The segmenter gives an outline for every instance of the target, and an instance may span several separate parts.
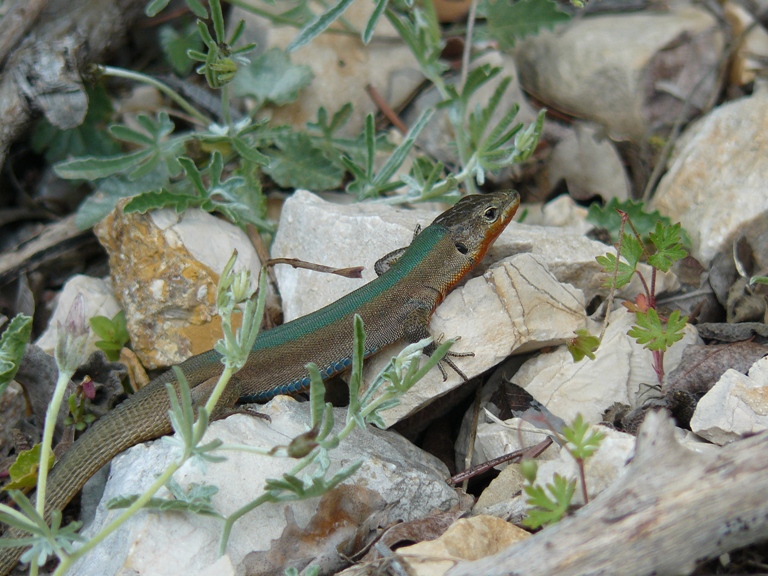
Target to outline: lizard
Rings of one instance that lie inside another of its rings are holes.
[[[360,314],[366,333],[364,357],[370,357],[386,346],[400,340],[416,342],[429,336],[428,325],[433,312],[455,285],[480,263],[487,250],[512,219],[520,203],[518,192],[509,190],[464,197],[425,228],[417,231],[410,245],[386,255],[376,263],[377,278],[319,310],[259,334],[243,368],[232,377],[210,418],[227,416],[236,403],[265,402],[279,394],[296,394],[308,388],[309,378],[306,365],[311,362],[317,364],[324,379],[334,376],[351,365],[354,314]],[[50,521],[50,511],[63,509],[92,475],[119,453],[132,446],[173,432],[169,417],[170,399],[165,383],[171,383],[179,395],[178,381],[173,371],[168,370],[125,400],[91,426],[52,468],[48,481],[46,500],[46,521]],[[204,405],[224,368],[219,352],[212,350],[187,359],[179,365],[191,388],[193,407]],[[24,548],[0,548],[0,576],[6,576],[16,563]],[[9,528],[4,538],[21,538],[29,535]],[[424,348],[424,354],[429,355],[436,349],[434,342]],[[453,362],[444,359],[465,379]]]

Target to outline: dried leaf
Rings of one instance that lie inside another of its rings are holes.
[[[379,540],[389,549],[394,549],[405,544],[409,544],[437,539],[457,520],[465,514],[466,510],[455,507],[448,511],[424,518],[397,524],[386,530]],[[371,549],[362,561],[372,561],[382,557],[375,549]]]

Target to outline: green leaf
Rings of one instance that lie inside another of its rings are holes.
[[[165,484],[174,498],[162,498],[154,497],[150,499],[144,507],[151,510],[187,512],[204,516],[210,516],[222,519],[224,517],[213,508],[212,498],[219,490],[216,486],[204,485],[193,483],[186,492],[175,480],[171,479]],[[138,495],[114,497],[108,501],[106,505],[107,509],[120,509],[129,507],[138,499]]]
[[[573,358],[574,362],[579,362],[585,357],[595,360],[595,352],[600,344],[600,338],[591,335],[586,329],[580,329],[575,331],[576,337],[568,341],[567,347]]]
[[[657,251],[650,256],[648,261],[650,265],[659,270],[665,272],[669,270],[673,263],[686,257],[687,253],[682,245],[681,230],[682,228],[680,223],[672,225],[665,225],[657,221],[655,230],[649,234],[650,239]]]
[[[683,338],[683,329],[688,320],[688,316],[681,317],[679,310],[673,311],[669,318],[665,329],[655,309],[649,308],[646,313],[636,312],[637,324],[628,331],[629,336],[636,339],[637,343],[650,350],[666,350],[673,344]]]
[[[575,459],[585,460],[594,454],[599,448],[601,443],[604,438],[604,434],[597,430],[591,431],[590,425],[585,421],[580,413],[578,413],[571,426],[564,427],[562,431],[563,436],[570,445],[570,451]]]
[[[312,83],[313,75],[309,65],[292,65],[287,53],[277,48],[273,48],[253,60],[250,65],[242,67],[233,81],[233,91],[236,96],[252,96],[261,104],[268,102],[279,106],[292,102],[297,99],[300,90]]]
[[[0,395],[4,392],[10,382],[15,376],[17,372],[31,334],[32,326],[32,318],[21,314],[14,317],[8,325],[0,338]]]
[[[208,0],[211,7],[211,18],[213,23],[214,31],[216,35],[216,39],[219,44],[224,43],[226,40],[225,34],[226,34],[222,11],[220,3],[220,0]]]
[[[117,361],[119,358],[119,353],[128,341],[130,337],[127,331],[125,312],[121,310],[112,319],[102,316],[94,316],[89,320],[91,327],[101,340],[96,342],[95,346],[104,351],[107,355],[110,361]]]
[[[175,193],[163,188],[158,191],[152,191],[143,193],[136,196],[124,206],[124,213],[133,213],[137,212],[143,214],[151,210],[166,208],[173,208],[178,214],[189,208],[202,206],[205,200],[197,196],[193,196]]]
[[[9,473],[11,481],[1,488],[5,490],[33,488],[36,486],[40,461],[41,451],[41,444],[39,443],[34,445],[31,449],[20,452],[15,461],[9,468]],[[49,456],[49,468],[53,466],[54,458],[53,452]]]
[[[279,151],[269,151],[270,165],[263,170],[280,186],[286,188],[304,188],[316,191],[335,189],[341,186],[344,173],[339,167],[328,161],[323,152],[314,146],[309,136],[303,133],[292,133],[280,138],[276,141]]]
[[[142,163],[152,156],[152,150],[140,150],[130,153],[107,157],[86,157],[60,163],[54,166],[54,170],[59,177],[66,179],[77,179],[94,180],[107,177],[117,173],[124,172]]]
[[[362,37],[363,42],[366,46],[372,37],[376,26],[380,18],[387,6],[389,0],[375,0],[376,4],[363,32]]]
[[[291,42],[286,49],[287,52],[292,52],[305,45],[325,30],[355,1],[353,0],[339,0],[336,4],[318,16],[303,28]]]
[[[623,240],[621,247],[621,255],[626,262],[620,261],[618,267],[618,271],[616,279],[616,288],[620,288],[628,284],[636,270],[638,264],[643,253],[643,246],[639,243],[634,235],[625,234]],[[616,265],[617,256],[611,252],[604,255],[596,257],[597,262],[602,266],[604,273],[611,275],[604,281],[604,286],[611,287],[613,280],[613,275]]]
[[[200,51],[203,47],[203,43],[197,31],[197,26],[194,24],[189,24],[181,34],[170,25],[166,25],[160,28],[159,33],[159,38],[163,53],[166,60],[177,74],[181,76],[187,76],[192,70],[194,63],[186,53],[190,50]]]
[[[159,112],[154,120],[140,113],[136,121],[146,130],[146,134],[125,126],[118,125],[109,128],[114,137],[146,146],[136,151],[109,157],[86,157],[60,163],[53,168],[61,178],[93,180],[127,172],[130,179],[138,179],[147,175],[162,165],[167,169],[169,175],[176,176],[181,169],[177,159],[184,150],[184,142],[189,136],[166,138],[173,132],[174,126],[166,112]]]
[[[537,34],[541,28],[551,29],[556,25],[570,20],[569,15],[557,9],[557,4],[551,0],[519,0],[513,3],[508,0],[484,0],[483,7],[487,17],[488,27],[488,32],[499,44],[500,49],[505,50],[514,46],[515,41],[530,35]]]
[[[552,484],[547,484],[546,489],[538,485],[527,485],[523,487],[528,498],[527,502],[532,508],[528,511],[528,515],[523,522],[526,527],[537,528],[558,522],[566,513],[572,500],[576,485],[575,480],[567,480],[559,474],[554,474]]]
[[[269,157],[258,151],[255,147],[250,145],[243,137],[234,137],[229,140],[235,151],[243,158],[258,165],[265,166],[269,164]]]
[[[133,180],[124,175],[111,176],[98,182],[95,192],[86,198],[77,210],[76,223],[79,229],[86,229],[93,226],[113,210],[120,199],[135,196],[149,190],[155,190],[169,185],[168,175],[164,168],[159,165],[156,170],[145,175],[140,178]]]
[[[608,230],[613,240],[618,240],[618,235],[621,225],[621,216],[617,210],[625,212],[644,241],[648,240],[648,235],[659,222],[665,226],[672,225],[671,219],[657,211],[649,212],[645,211],[645,205],[639,201],[630,200],[620,201],[614,197],[603,207],[597,202],[590,205],[586,220],[596,227]],[[684,230],[680,229],[682,240],[686,245],[690,244]]]

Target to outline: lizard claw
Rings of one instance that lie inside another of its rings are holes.
[[[464,382],[468,381],[468,377],[458,367],[453,361],[449,359],[447,355],[437,364],[440,370],[443,377],[443,381],[447,381],[447,373],[442,364],[446,364],[449,366],[461,377]],[[470,353],[450,354],[453,356],[474,356],[474,353]]]
[[[468,381],[468,378],[449,357],[473,357],[475,352],[458,352],[448,351],[442,360],[438,363],[438,367],[440,370],[443,377],[443,381],[447,381],[447,373],[443,365],[446,364],[452,368],[465,382]],[[439,346],[445,335],[441,334],[436,340],[436,344]],[[462,338],[459,336],[454,339],[456,342]]]

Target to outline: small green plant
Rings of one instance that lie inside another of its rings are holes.
[[[48,472],[53,461],[52,442],[57,417],[69,380],[84,359],[88,330],[85,322],[83,296],[78,294],[71,307],[64,325],[59,324],[59,335],[54,355],[59,372],[53,395],[46,412],[42,440],[39,451],[36,501],[34,505],[20,490],[9,490],[9,496],[19,506],[20,512],[0,503],[0,521],[15,529],[31,534],[19,540],[0,537],[0,546],[8,547],[23,544],[31,546],[22,556],[22,561],[31,563],[31,573],[36,574],[38,565],[42,565],[48,556],[54,554],[63,559],[74,550],[74,543],[83,540],[76,532],[80,522],[61,528],[61,512],[55,511],[51,516],[51,526],[46,522],[44,515]]]
[[[67,426],[73,425],[77,431],[82,431],[97,418],[96,416],[86,410],[87,400],[93,400],[95,397],[95,389],[91,378],[86,378],[83,382],[76,387],[76,391],[68,397],[68,403],[70,414],[65,418],[64,423]]]
[[[94,316],[89,321],[91,327],[96,335],[102,339],[95,343],[95,346],[105,352],[109,360],[113,362],[118,361],[120,357],[120,352],[130,339],[127,329],[125,313],[121,310],[111,319],[104,316]]]
[[[553,474],[553,482],[543,487],[535,483],[537,472],[537,466],[534,460],[528,459],[521,462],[521,470],[527,482],[524,488],[530,508],[523,524],[534,529],[558,522],[569,511],[576,486],[576,479],[568,479],[558,474]],[[598,449],[605,435],[598,431],[590,431],[590,427],[579,413],[571,426],[564,427],[560,435],[554,432],[559,438],[563,447],[574,459],[578,466],[583,499],[585,504],[589,502],[585,473],[585,463]]]
[[[360,199],[380,199],[392,203],[458,199],[460,186],[471,193],[485,182],[489,174],[527,159],[534,151],[543,126],[544,112],[528,128],[514,121],[518,109],[500,110],[500,102],[511,81],[503,78],[484,107],[477,107],[471,97],[500,73],[500,68],[484,65],[466,71],[465,78],[457,84],[444,77],[448,65],[439,58],[445,42],[431,2],[417,3],[407,0],[379,0],[363,32],[353,31],[341,15],[354,0],[339,0],[315,18],[305,1],[287,11],[270,13],[238,3],[242,8],[269,17],[277,23],[302,27],[287,52],[296,49],[324,31],[339,32],[328,27],[337,20],[346,33],[358,33],[368,42],[379,19],[384,17],[395,27],[442,98],[437,107],[446,111],[456,139],[457,163],[450,168],[422,152],[414,154],[414,144],[436,110],[428,107],[396,147],[375,131],[373,114],[366,116],[363,134],[356,138],[341,138],[336,135],[350,117],[353,108],[347,103],[331,114],[322,107],[304,131],[255,119],[265,105],[280,106],[294,101],[313,79],[310,67],[291,64],[288,53],[274,48],[249,59],[253,45],[238,45],[243,29],[242,22],[227,36],[220,0],[212,0],[208,9],[196,0],[187,1],[190,8],[200,21],[178,33],[166,27],[161,34],[167,57],[176,70],[187,70],[183,56],[198,63],[196,70],[220,96],[220,110],[202,109],[156,78],[107,66],[98,67],[98,75],[119,77],[155,86],[198,124],[191,129],[179,130],[166,112],[137,115],[136,125],[120,124],[108,126],[112,154],[76,157],[56,164],[55,171],[62,178],[92,181],[97,193],[85,200],[78,211],[77,225],[90,227],[112,210],[120,198],[132,198],[124,210],[142,212],[167,206],[179,211],[193,207],[218,212],[240,226],[248,224],[270,233],[274,226],[266,220],[266,202],[261,190],[266,177],[284,188],[306,188],[318,191],[343,188]],[[491,34],[520,37],[567,18],[551,0],[527,0],[512,7],[505,2],[489,3],[487,9],[497,13],[515,12],[504,22],[528,23],[508,30],[491,30]],[[233,116],[232,97],[248,97],[253,105],[247,116]],[[103,124],[111,109],[104,107],[88,128],[90,134]],[[147,7],[147,14],[157,14],[168,2],[155,0]],[[415,156],[410,173],[397,175],[409,156]],[[391,155],[379,169],[373,162],[380,151]],[[38,147],[66,139],[48,135]],[[93,148],[71,149],[70,158]]]
[[[652,231],[644,239],[634,226],[627,212],[619,211],[623,224],[628,223],[633,233],[626,234],[622,225],[616,254],[607,254],[596,258],[605,272],[611,275],[605,284],[613,291],[629,283],[636,273],[645,291],[637,296],[634,302],[625,304],[628,309],[636,314],[637,324],[627,333],[652,353],[654,371],[661,384],[664,376],[663,358],[666,351],[671,345],[683,338],[683,331],[688,318],[675,311],[667,318],[660,317],[656,308],[656,281],[658,271],[667,272],[675,262],[685,257],[687,253],[682,244],[682,228],[680,224],[667,224],[657,221]],[[638,271],[637,267],[641,260],[646,260],[651,267],[651,278],[649,283]]]
[[[644,291],[631,302],[623,304],[636,315],[636,324],[627,334],[652,352],[653,368],[661,384],[664,376],[663,360],[666,350],[683,337],[688,317],[675,310],[666,318],[658,314],[656,299],[657,272],[667,272],[673,264],[687,255],[685,248],[686,235],[680,224],[673,224],[657,212],[649,214],[643,211],[642,204],[631,201],[620,203],[614,199],[604,208],[591,206],[588,219],[591,223],[609,230],[618,240],[616,254],[609,253],[596,258],[608,278],[603,285],[611,290],[607,306],[609,310],[616,289],[626,286],[637,274]],[[591,335],[586,330],[579,330],[567,345],[576,363],[586,357],[593,359],[601,339]],[[649,282],[638,270],[638,266],[643,260],[651,266],[651,277]],[[624,231],[628,223],[632,234]]]

